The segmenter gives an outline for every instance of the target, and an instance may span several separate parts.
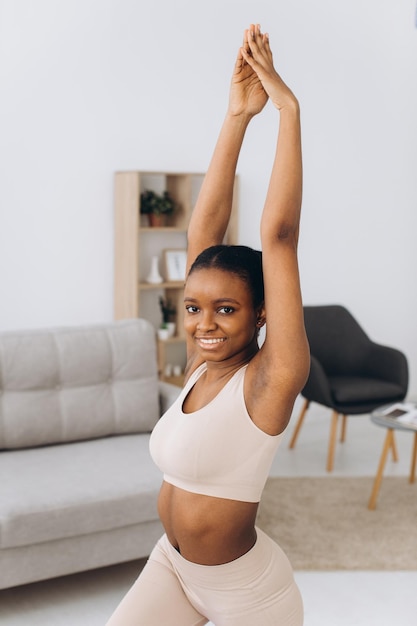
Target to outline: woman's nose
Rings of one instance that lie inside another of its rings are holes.
[[[198,329],[205,332],[211,330],[213,330],[216,326],[216,325],[213,314],[209,312],[204,312],[200,317],[198,324]]]

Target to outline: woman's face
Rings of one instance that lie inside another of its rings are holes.
[[[184,295],[185,314],[184,321],[184,327],[187,335],[192,341],[203,359],[210,361],[223,361],[229,359],[234,359],[238,361],[252,357],[258,348],[257,341],[257,312],[254,308],[251,294],[246,282],[233,273],[217,269],[199,269],[192,272],[187,279]]]

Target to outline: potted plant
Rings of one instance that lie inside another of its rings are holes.
[[[176,207],[175,203],[169,192],[165,191],[161,194],[151,190],[146,190],[140,194],[140,213],[148,215],[150,226],[163,226],[165,222],[165,217],[173,214]]]
[[[164,330],[167,332],[161,334],[166,338],[172,337],[175,332],[175,319],[176,309],[171,301],[160,296],[159,299],[159,304],[162,316],[162,322],[160,330]]]

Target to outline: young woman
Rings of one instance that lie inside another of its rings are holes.
[[[262,34],[259,25],[252,25],[245,32],[233,74],[228,111],[190,223],[188,235],[188,273],[184,297],[188,358],[185,386],[182,393],[155,428],[151,439],[151,455],[165,475],[159,498],[159,513],[166,532],[153,551],[143,572],[111,618],[107,626],[197,626],[211,621],[217,626],[300,626],[303,622],[303,604],[288,560],[280,547],[255,526],[258,504],[274,455],[292,413],[293,404],[309,372],[309,351],[304,328],[297,259],[297,247],[302,189],[302,175],[299,104],[274,68],[268,35]],[[239,154],[249,121],[262,110],[269,98],[280,114],[277,148],[261,222],[262,255],[246,246],[222,246],[231,211],[233,183]],[[261,349],[258,345],[258,332],[266,322],[268,331]]]

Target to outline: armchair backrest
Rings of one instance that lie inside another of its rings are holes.
[[[319,306],[304,306],[304,317],[307,336],[309,341],[311,354],[319,360],[327,375],[361,374],[361,362],[364,362],[372,342],[348,310],[340,305],[323,305]]]

